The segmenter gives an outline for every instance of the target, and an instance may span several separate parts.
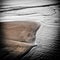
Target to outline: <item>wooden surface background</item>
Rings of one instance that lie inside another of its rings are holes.
[[[60,39],[57,38],[59,29],[60,28],[59,23],[60,23],[59,18],[59,14],[60,10],[59,5],[59,1],[51,0],[3,0],[2,6],[0,10],[1,13],[0,22],[17,21],[35,21],[40,23],[41,25],[40,29],[38,31],[36,36],[36,40],[35,44],[39,45],[38,46],[32,49],[24,58],[28,56],[28,58],[29,56],[31,60],[36,59],[40,57],[42,57],[40,59],[45,58],[47,59],[47,55],[50,57],[51,56],[53,56],[53,53],[58,54],[56,51],[57,51],[57,48],[55,48],[57,45],[56,41]],[[45,55],[46,57],[44,57]]]

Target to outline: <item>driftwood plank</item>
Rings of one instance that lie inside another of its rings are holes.
[[[52,60],[56,59],[57,60],[58,57],[59,56],[59,52],[59,48],[56,47],[58,47],[60,43],[59,42],[59,38],[58,38],[60,34],[59,31],[60,31],[59,27],[60,29],[60,20],[59,22],[60,18],[59,15],[60,7],[59,9],[60,1],[52,0],[32,0],[34,1],[30,0],[15,0],[11,1],[13,0],[6,1],[8,0],[4,0],[3,5],[2,3],[3,7],[2,5],[0,12],[1,10],[1,15],[0,22],[4,22],[15,21],[29,21],[40,22],[38,23],[42,25],[41,26],[36,35],[35,45],[36,44],[38,45],[31,50],[29,52],[27,55],[25,55],[23,59],[30,60],[28,59],[32,60],[36,59],[35,60],[39,59],[37,60],[44,59],[49,59],[47,60],[52,59],[50,60],[54,59]],[[57,55],[58,55],[57,57],[56,55]]]

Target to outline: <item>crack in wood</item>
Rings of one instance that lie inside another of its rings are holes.
[[[0,12],[4,12],[16,10],[20,10],[30,8],[35,8],[42,7],[46,7],[58,5],[59,7],[60,3],[60,2],[58,3],[46,5],[34,6],[27,7],[23,7],[19,6],[20,7],[15,7],[5,8],[1,9],[3,8],[0,8]]]

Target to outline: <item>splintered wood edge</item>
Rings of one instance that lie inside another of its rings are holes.
[[[25,47],[26,46],[37,46],[35,44],[22,42],[18,41],[10,40],[5,39],[7,40],[4,40],[4,43],[11,46],[16,46],[21,47],[21,46]],[[9,42],[9,43],[8,44],[8,42]]]

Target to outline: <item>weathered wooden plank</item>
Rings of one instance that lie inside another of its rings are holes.
[[[59,22],[60,19],[59,14],[60,10],[59,5],[54,5],[56,6],[50,6],[42,7],[44,6],[35,8],[30,8],[19,10],[14,10],[6,12],[3,12],[1,18],[0,19],[1,21],[0,22],[16,21],[34,21],[35,23],[35,21],[40,23],[41,25],[41,27],[37,33],[36,38],[35,44],[39,45],[37,46],[30,51],[24,58],[28,57],[28,60],[29,60],[30,57],[30,60],[36,59],[39,58],[38,60],[40,60],[40,56],[42,59],[44,58],[49,60],[49,57],[53,57],[51,59],[56,57],[57,59],[56,55],[58,55],[59,51],[57,50],[60,50],[55,47],[59,47],[58,46],[57,42],[59,42],[59,38],[57,37],[60,35],[59,31],[60,31],[59,27],[60,29],[60,20]],[[23,7],[37,6],[41,5],[39,6],[44,5],[55,4],[56,2],[57,1],[49,0],[32,0],[34,1],[30,0],[22,0],[24,1],[20,0],[20,2],[17,0],[16,1],[14,0],[13,1],[11,0],[10,1],[6,1],[2,4],[6,6],[3,6],[3,8],[9,8],[17,6],[16,7],[20,6]],[[42,58],[41,56],[42,54]]]

